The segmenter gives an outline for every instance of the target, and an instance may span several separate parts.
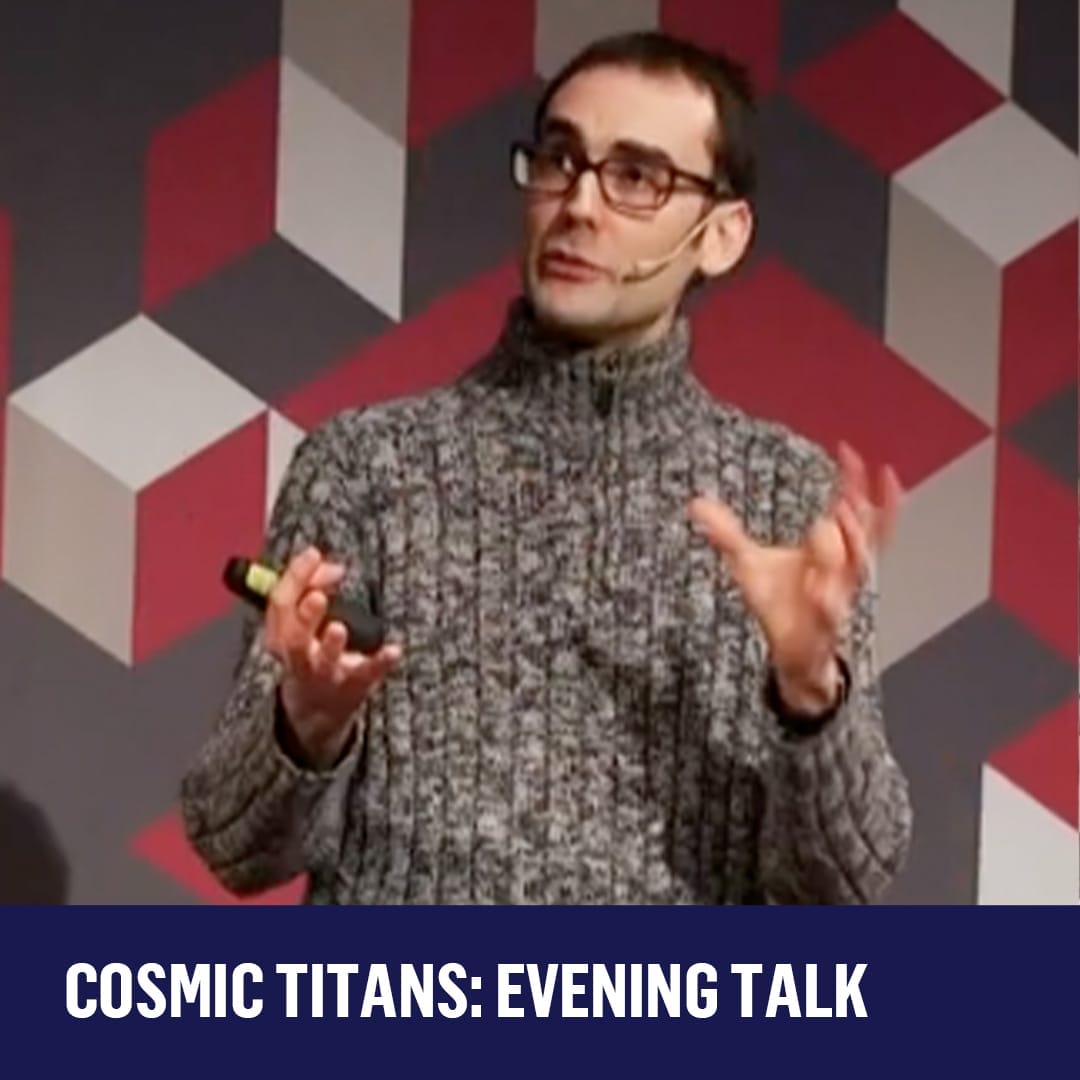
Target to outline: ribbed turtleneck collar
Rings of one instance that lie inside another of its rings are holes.
[[[509,305],[506,320],[495,350],[504,378],[526,390],[530,398],[541,397],[556,405],[563,403],[579,416],[581,406],[589,404],[602,417],[624,403],[661,402],[681,381],[689,367],[690,333],[687,317],[680,315],[662,337],[649,343],[585,345],[575,344],[545,328],[536,318],[528,300],[520,296]]]

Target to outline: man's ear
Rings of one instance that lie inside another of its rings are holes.
[[[699,248],[699,270],[706,277],[717,277],[733,269],[749,248],[753,233],[755,222],[749,203],[744,200],[721,203],[711,211],[709,224],[704,231]]]

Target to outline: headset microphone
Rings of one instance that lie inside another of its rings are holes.
[[[624,282],[628,281],[645,280],[660,272],[677,259],[682,252],[701,234],[713,219],[713,214],[710,213],[700,220],[684,237],[677,246],[666,255],[660,258],[639,260],[631,264],[627,270],[619,274],[620,281]]]

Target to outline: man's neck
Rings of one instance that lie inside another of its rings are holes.
[[[629,324],[619,327],[602,327],[593,331],[576,327],[568,327],[540,319],[540,325],[546,334],[564,343],[568,350],[592,351],[606,349],[643,347],[655,343],[667,335],[671,330],[675,315],[675,311],[669,311],[658,318],[642,324]]]

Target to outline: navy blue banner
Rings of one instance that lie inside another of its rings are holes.
[[[0,1008],[5,1076],[49,1076],[94,1067],[116,1076],[160,1077],[306,1073],[344,1076],[391,1068],[398,1077],[432,1073],[478,1077],[665,1076],[681,1070],[751,1068],[758,1076],[874,1075],[964,1076],[1046,1068],[1074,1060],[1072,1028],[1079,1013],[1080,914],[1075,908],[513,909],[102,908],[4,909],[0,917]]]

